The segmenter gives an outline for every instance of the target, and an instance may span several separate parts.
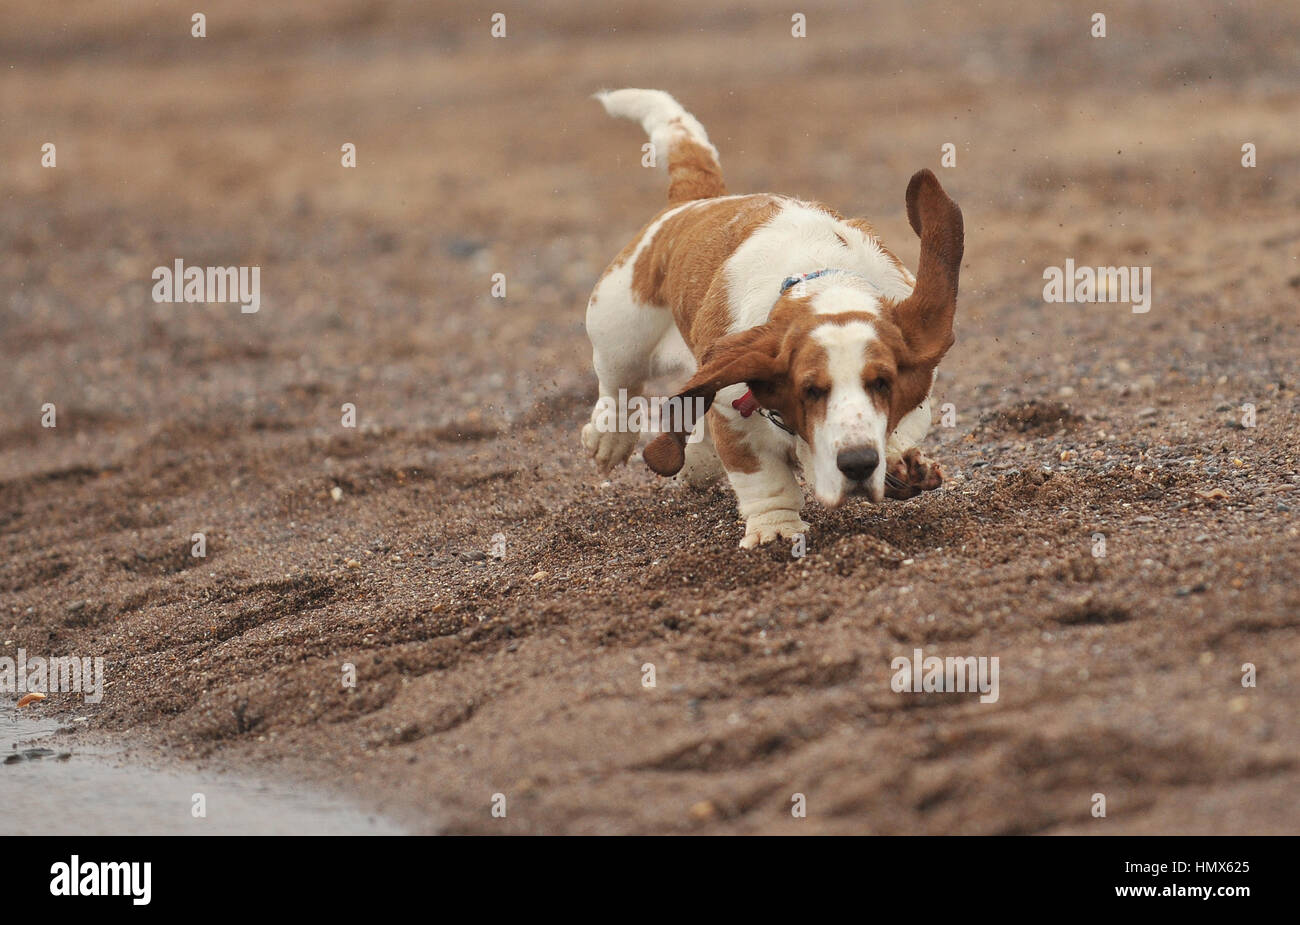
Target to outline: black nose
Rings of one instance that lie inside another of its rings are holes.
[[[838,469],[850,480],[861,482],[869,478],[875,470],[879,461],[878,452],[873,448],[865,447],[842,450],[838,453],[836,461]]]

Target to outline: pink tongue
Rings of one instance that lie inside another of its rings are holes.
[[[747,418],[753,414],[759,407],[757,402],[753,395],[752,390],[749,390],[740,398],[732,402],[732,407],[739,411],[742,417]]]

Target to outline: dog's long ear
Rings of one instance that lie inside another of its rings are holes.
[[[900,417],[921,402],[929,391],[934,369],[954,341],[953,326],[960,268],[964,250],[964,229],[962,211],[945,192],[934,174],[928,168],[913,174],[906,192],[906,207],[910,224],[922,241],[915,289],[905,300],[887,307],[887,313],[903,334],[907,356],[900,358],[898,387],[895,391]]]
[[[718,391],[736,383],[770,382],[785,373],[785,364],[780,355],[785,326],[769,323],[719,339],[707,350],[697,371],[673,399],[683,409],[691,402],[701,398],[705,412],[711,406]],[[643,458],[652,470],[663,476],[674,476],[684,465],[686,440],[690,433],[684,427],[689,414],[669,415],[668,425],[673,429],[666,430],[648,444],[643,452]]]
[[[953,342],[953,324],[964,243],[963,217],[960,208],[949,198],[932,172],[924,168],[911,178],[906,193],[906,207],[910,224],[921,240],[921,250],[915,288],[912,294],[894,306],[891,315],[903,334],[912,363],[937,363]]]

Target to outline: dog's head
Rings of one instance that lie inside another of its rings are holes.
[[[777,412],[806,445],[800,454],[816,498],[827,507],[839,506],[849,494],[864,494],[877,503],[884,498],[886,440],[903,416],[921,404],[929,393],[935,368],[953,342],[953,322],[964,239],[962,213],[928,169],[913,175],[905,197],[910,224],[922,241],[915,290],[897,303],[850,284],[822,286],[812,295],[801,295],[797,288],[780,296],[766,324],[721,338],[706,351],[699,368],[678,397],[703,399],[707,407],[721,388],[744,382],[762,407]],[[647,465],[662,475],[674,475],[683,465],[686,433],[674,430],[660,435],[643,452]]]

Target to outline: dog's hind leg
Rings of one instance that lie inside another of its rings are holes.
[[[593,364],[598,380],[598,399],[581,434],[582,444],[602,472],[627,461],[637,444],[641,430],[628,425],[634,399],[641,398],[644,386],[652,371],[652,359],[657,346],[674,323],[670,312],[664,309],[639,304],[631,297],[629,282],[618,269],[604,276],[593,293],[587,309],[587,331],[593,347]],[[626,415],[619,415],[620,409],[626,409]]]
[[[707,419],[701,419],[697,423],[686,445],[684,453],[685,461],[682,469],[676,477],[682,484],[699,489],[706,488],[719,480],[726,473],[714,445],[711,425]]]

